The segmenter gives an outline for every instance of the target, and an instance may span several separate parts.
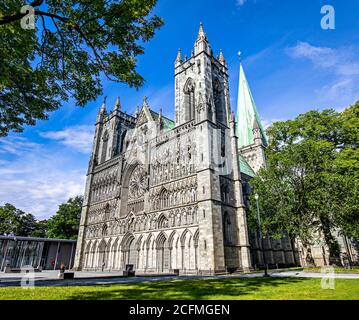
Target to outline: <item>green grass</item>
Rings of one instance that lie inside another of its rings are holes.
[[[349,269],[341,267],[336,267],[334,268],[335,272],[340,273],[359,273],[359,268],[356,267],[356,268]],[[303,269],[305,270],[303,271],[308,272],[321,272],[321,267],[314,267],[308,268],[307,267]]]
[[[290,300],[294,299],[307,300],[359,300],[359,279],[335,279],[335,289],[321,289],[321,279],[305,278],[272,278],[233,278],[178,280],[170,281],[146,282],[126,284],[87,286],[36,287],[35,289],[25,289],[17,287],[0,288],[0,300],[23,300],[41,300],[46,299],[50,300],[57,299],[63,300],[72,299],[108,300],[117,299],[197,299],[201,300],[218,299],[227,299],[232,300],[236,299],[277,300]]]

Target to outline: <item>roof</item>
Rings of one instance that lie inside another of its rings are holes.
[[[253,170],[241,154],[239,152],[239,156],[240,168],[241,173],[245,174],[253,178],[254,176],[255,178],[255,174]]]
[[[238,147],[240,148],[244,146],[250,145],[254,143],[253,129],[254,125],[258,126],[261,132],[262,140],[263,144],[267,147],[268,142],[262,122],[258,113],[256,107],[250,88],[243,69],[242,64],[240,66],[240,75],[238,92],[237,111],[237,128],[236,132],[238,137]]]
[[[162,115],[161,116],[163,125],[163,129],[167,129],[169,130],[174,128],[175,126],[175,122],[172,120]],[[156,112],[150,109],[148,110],[150,111],[152,118],[153,116],[154,121],[157,121],[159,117],[159,113]]]
[[[59,239],[48,238],[30,237],[14,236],[10,236],[0,235],[0,240],[4,240],[23,241],[29,241],[48,242],[53,242],[72,243],[76,243],[77,241],[78,240]]]

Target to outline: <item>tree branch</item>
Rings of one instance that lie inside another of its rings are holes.
[[[20,20],[29,13],[17,13],[9,16],[5,16],[0,18],[0,25],[4,25],[12,22]],[[30,3],[31,8],[32,7],[37,7],[41,5],[44,1],[45,0],[36,0]]]
[[[43,22],[43,28],[46,29],[44,21],[44,17],[50,17],[55,23],[54,19],[58,20],[66,24],[70,22],[69,28],[76,30],[84,40],[89,47],[90,47],[94,54],[96,59],[102,67],[104,73],[107,78],[112,81],[117,81],[109,76],[106,71],[106,66],[104,62],[98,53],[94,46],[81,29],[79,25],[73,22],[71,24],[71,19],[52,13],[47,12],[40,10],[34,10],[34,14],[40,16]],[[18,13],[11,16],[5,16],[0,19],[0,25],[7,24],[19,20],[24,17],[27,13]],[[45,0],[35,0],[29,5],[35,6],[39,6]],[[56,28],[58,26],[55,24]]]
[[[40,63],[41,67],[43,63],[44,51],[45,45],[47,41],[47,37],[48,29],[46,27],[45,20],[43,16],[41,16],[43,28],[42,36],[43,40],[43,42],[41,46],[41,61]],[[44,35],[45,33],[45,37]]]
[[[63,81],[65,78],[65,42],[62,33],[57,24],[54,18],[51,18],[58,32],[61,39],[62,45],[62,73]]]

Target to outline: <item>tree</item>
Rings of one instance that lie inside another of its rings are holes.
[[[260,203],[264,229],[268,229],[272,235],[279,236],[283,230],[287,231],[292,239],[298,237],[305,246],[310,244],[318,234],[322,236],[329,249],[330,255],[333,260],[339,255],[339,247],[333,232],[339,229],[347,235],[354,237],[359,241],[359,208],[358,204],[359,186],[358,172],[359,166],[358,146],[359,136],[359,102],[339,114],[333,110],[315,111],[310,111],[292,120],[274,123],[267,131],[271,141],[266,151],[267,161],[267,167],[260,170],[258,176],[251,181],[251,185],[256,193],[260,195]],[[249,221],[253,226],[256,222],[255,217],[255,206],[252,205]],[[255,201],[252,195],[251,202]]]
[[[352,236],[358,241],[359,241],[359,170],[359,100],[356,104],[348,108],[341,113],[340,118],[342,126],[342,145],[341,151],[336,154],[334,165],[335,170],[333,170],[332,174],[338,188],[334,194],[336,198],[336,203],[339,205],[337,219],[340,226],[345,233]]]
[[[37,220],[35,224],[35,229],[31,234],[32,237],[45,238],[46,238],[47,233],[47,229],[48,221],[46,220]]]
[[[46,227],[40,222],[36,221],[35,217],[31,214],[25,212],[8,203],[4,204],[6,205],[0,207],[0,234],[7,235],[25,236],[23,237],[32,236],[44,236],[45,233],[40,231]]]
[[[144,80],[136,71],[136,57],[144,52],[143,43],[149,41],[163,24],[162,19],[155,15],[149,16],[157,0],[35,0],[30,3],[34,10],[33,12],[38,29],[22,29],[21,22],[28,18],[30,11],[23,13],[19,12],[24,3],[20,0],[8,0],[0,3],[0,92],[0,136],[5,136],[11,131],[22,132],[25,125],[35,125],[37,120],[48,119],[48,113],[59,108],[62,102],[71,99],[79,106],[84,106],[88,101],[93,100],[102,93],[101,75],[112,81],[121,82],[137,88],[142,85]]]
[[[76,239],[78,235],[81,213],[83,197],[78,196],[74,198],[70,198],[67,202],[60,205],[58,210],[55,215],[51,217],[48,221],[47,228],[47,236],[51,238],[70,239]]]

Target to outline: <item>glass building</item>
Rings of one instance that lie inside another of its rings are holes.
[[[76,240],[49,239],[45,238],[19,237],[17,236],[0,236],[0,271],[5,271],[7,272],[16,271],[26,266],[31,266],[35,269],[42,270],[58,270],[63,262],[65,265],[66,269],[71,269],[73,265],[76,246]]]

